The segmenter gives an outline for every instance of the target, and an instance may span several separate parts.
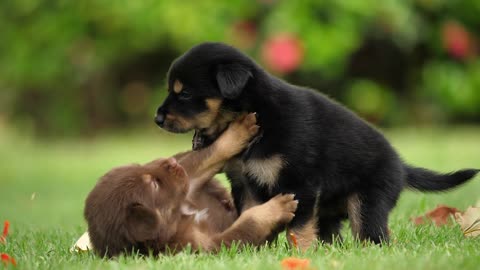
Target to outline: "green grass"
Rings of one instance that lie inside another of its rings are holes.
[[[421,214],[439,204],[446,204],[462,209],[477,202],[480,198],[480,177],[469,183],[451,192],[438,194],[426,194],[405,191],[390,217],[392,240],[390,245],[380,247],[372,245],[364,247],[353,241],[348,228],[344,228],[345,243],[321,247],[317,250],[301,254],[287,248],[283,236],[277,246],[239,251],[227,249],[216,255],[197,255],[186,252],[173,257],[148,258],[132,257],[109,260],[102,260],[88,253],[78,254],[69,252],[69,248],[86,229],[82,214],[84,199],[99,177],[111,167],[132,162],[145,162],[160,156],[167,156],[190,147],[190,135],[181,136],[165,134],[159,131],[148,133],[140,129],[128,134],[107,135],[87,140],[67,140],[51,142],[39,142],[0,129],[0,221],[10,220],[11,228],[7,245],[0,245],[0,252],[7,252],[16,258],[19,269],[207,269],[280,269],[280,262],[283,257],[294,256],[310,258],[314,267],[318,269],[479,269],[480,239],[465,239],[457,226],[439,228],[429,225],[416,227],[411,224],[410,217]],[[406,129],[390,130],[385,133],[406,161],[413,164],[445,172],[465,167],[480,167],[480,127],[451,127],[443,129]]]

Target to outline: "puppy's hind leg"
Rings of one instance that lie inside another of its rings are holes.
[[[394,206],[398,198],[399,192],[390,190],[374,189],[367,192],[363,192],[353,195],[349,200],[349,205],[348,209],[353,235],[363,241],[371,241],[377,244],[389,241],[388,218],[389,213]]]
[[[291,246],[295,247],[302,251],[304,251],[310,248],[315,247],[317,238],[317,220],[315,208],[315,199],[299,198],[299,205],[297,209],[296,215],[293,221],[288,225],[287,232],[287,238]]]
[[[342,227],[342,221],[348,217],[347,212],[347,200],[344,198],[336,198],[331,200],[319,202],[317,209],[318,222],[317,223],[319,240],[324,243],[330,244],[334,242],[335,240],[339,241],[343,240],[340,234],[340,231]]]
[[[341,241],[343,240],[340,234],[340,231],[342,227],[342,217],[338,216],[333,216],[331,217],[320,217],[319,216],[317,225],[318,231],[318,237],[320,241],[327,244],[331,244],[335,241]]]
[[[400,160],[395,156],[388,156],[377,162],[376,170],[371,172],[362,182],[365,183],[363,189],[359,189],[347,199],[347,208],[353,235],[363,241],[371,241],[377,244],[389,241],[388,218],[390,211],[395,205],[404,186],[404,180],[405,174]]]

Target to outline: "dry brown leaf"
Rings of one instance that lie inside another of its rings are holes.
[[[457,212],[459,213],[455,213],[455,219],[458,224],[460,224],[460,226],[464,235],[464,236],[471,237],[476,237],[480,235],[480,207],[468,207],[466,211],[463,213]]]
[[[419,225],[424,224],[429,221],[433,222],[436,226],[442,226],[448,224],[450,221],[450,217],[455,215],[455,213],[460,212],[458,209],[444,205],[438,205],[436,208],[426,213],[425,215],[412,218],[412,220],[415,225]]]

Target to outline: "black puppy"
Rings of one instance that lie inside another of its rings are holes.
[[[195,129],[194,148],[203,142],[207,144],[216,138],[239,113],[256,112],[261,131],[257,139],[242,155],[231,160],[224,168],[232,184],[232,191],[237,209],[239,213],[252,206],[266,201],[278,193],[295,193],[300,203],[295,217],[288,229],[295,234],[301,249],[309,247],[317,237],[326,242],[331,242],[339,233],[341,221],[349,217],[354,235],[363,240],[370,240],[376,243],[388,240],[388,216],[404,186],[423,191],[440,191],[454,187],[473,177],[480,170],[468,169],[446,174],[406,165],[381,133],[347,109],[323,95],[311,90],[289,84],[267,73],[248,57],[232,47],[218,43],[205,43],[194,47],[173,62],[168,74],[168,97],[158,109],[155,121],[160,127],[173,132],[184,132]]]

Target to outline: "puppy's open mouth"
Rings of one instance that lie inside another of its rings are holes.
[[[209,139],[204,133],[203,130],[200,130],[196,129],[192,140],[192,150],[198,150],[206,147],[210,145],[214,140]]]
[[[200,130],[195,130],[195,132],[192,141],[192,149],[194,150],[198,150],[204,147],[204,145],[205,137],[201,134]]]
[[[203,129],[195,129],[195,132],[192,141],[192,150],[198,150],[207,147],[213,143],[219,136],[221,132],[219,134],[207,135],[205,130]]]

